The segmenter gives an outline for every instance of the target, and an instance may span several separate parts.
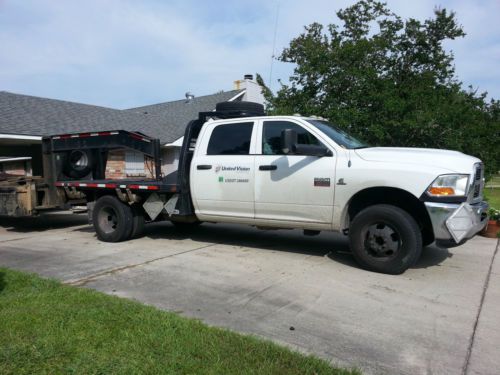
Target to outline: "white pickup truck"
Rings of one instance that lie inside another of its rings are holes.
[[[44,138],[44,158],[48,173],[46,179],[66,201],[85,199],[89,204],[92,220],[98,236],[102,241],[122,241],[139,234],[145,221],[167,220],[186,228],[205,222],[225,222],[246,224],[262,228],[299,228],[309,236],[324,231],[337,231],[348,235],[353,256],[362,267],[375,271],[394,274],[402,273],[419,259],[423,247],[435,242],[439,245],[455,246],[472,237],[486,225],[488,204],[482,201],[484,167],[479,159],[454,151],[432,149],[369,147],[332,124],[317,118],[294,116],[266,116],[261,106],[254,103],[219,103],[215,112],[200,113],[199,118],[187,125],[178,170],[174,175],[162,176],[159,161],[158,142],[142,134],[121,131],[86,134],[59,135]],[[103,176],[107,150],[122,146],[141,151],[155,160],[156,177],[147,181],[107,180]]]

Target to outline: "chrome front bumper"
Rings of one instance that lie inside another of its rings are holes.
[[[487,202],[482,202],[475,204],[464,203],[460,204],[425,202],[425,205],[430,217],[432,224],[436,241],[440,241],[444,242],[452,240],[457,244],[472,237],[480,231],[486,226],[488,219],[488,210],[489,206]]]

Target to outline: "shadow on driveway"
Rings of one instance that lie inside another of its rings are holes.
[[[351,255],[347,237],[339,233],[328,232],[324,231],[318,236],[304,236],[301,230],[259,230],[249,226],[232,224],[218,224],[204,223],[203,225],[185,230],[181,230],[168,222],[157,222],[145,226],[144,237],[156,240],[180,240],[189,239],[194,241],[275,251],[289,252],[328,258],[348,266],[358,268],[357,264]],[[46,214],[33,218],[0,218],[0,225],[10,232],[26,233],[79,226],[74,231],[89,233],[95,236],[94,229],[88,223],[87,214],[74,214],[68,212]],[[424,249],[421,258],[413,268],[426,268],[439,265],[453,255],[446,249],[431,246]]]
[[[154,240],[169,239],[177,240],[190,239],[194,241],[261,249],[272,251],[281,251],[329,258],[335,261],[351,267],[359,268],[350,251],[348,238],[340,233],[324,232],[316,236],[304,236],[301,230],[258,230],[249,226],[228,224],[213,224],[207,223],[189,230],[181,230],[166,222],[147,224],[143,236]],[[423,249],[421,258],[413,268],[423,269],[440,265],[444,261],[454,255],[446,249],[434,246],[430,246]],[[88,228],[80,228],[77,230],[88,230]]]
[[[415,268],[424,269],[430,267],[438,266],[447,259],[453,257],[453,253],[450,253],[447,248],[442,248],[432,245],[424,248],[420,260],[412,267]]]
[[[24,217],[20,218],[4,217],[0,217],[0,226],[11,232],[23,233],[34,232],[39,232],[51,229],[57,229],[88,224],[87,214],[74,214],[70,212],[63,212],[61,213],[49,213],[34,217]]]

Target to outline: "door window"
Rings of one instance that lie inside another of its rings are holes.
[[[253,127],[253,122],[227,124],[216,126],[212,132],[207,149],[207,155],[248,155],[250,148],[251,138]]]
[[[308,131],[297,124],[287,121],[264,121],[263,126],[262,149],[262,154],[267,155],[282,155],[284,154],[281,147],[281,132],[286,129],[291,129],[296,131],[297,135],[298,144],[311,145],[321,145],[317,138]]]

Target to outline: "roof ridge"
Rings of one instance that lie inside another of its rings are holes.
[[[25,94],[21,94],[7,91],[0,91],[0,94],[7,94],[15,96],[25,97],[44,100],[54,101],[66,103],[73,104],[90,107],[106,109],[108,110],[121,111],[121,110],[116,108],[108,107],[92,104],[83,103],[79,102],[72,101],[60,99],[56,99],[52,98],[38,96]]]
[[[159,105],[172,104],[172,103],[183,102],[187,100],[185,99],[177,99],[177,100],[161,102],[137,107],[135,107],[124,109],[126,111],[132,111]],[[242,92],[246,90],[247,89],[234,89],[236,90],[221,91],[211,94],[203,95],[199,96],[195,96],[193,100],[201,99],[204,98],[217,95],[224,94],[232,92]]]

